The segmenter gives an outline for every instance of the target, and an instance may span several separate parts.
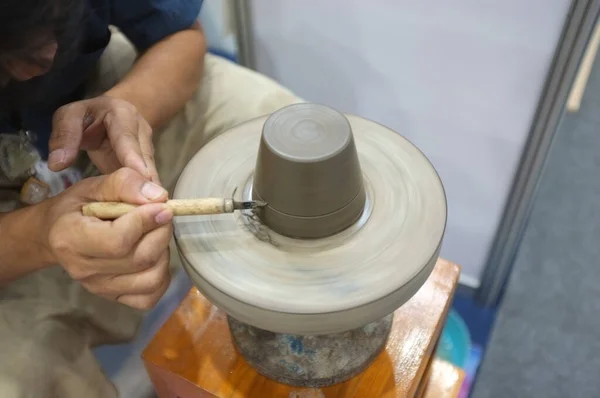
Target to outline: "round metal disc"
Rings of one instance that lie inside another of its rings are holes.
[[[189,216],[175,218],[174,225],[176,243],[185,268],[195,285],[209,300],[236,319],[262,329],[276,332],[308,335],[334,333],[355,329],[388,315],[410,299],[425,282],[437,260],[446,224],[446,198],[440,178],[427,158],[412,144],[400,135],[374,122],[352,115],[346,115],[351,124],[367,191],[365,210],[356,224],[338,234],[322,239],[294,239],[278,235],[245,212],[208,216]],[[178,182],[174,195],[175,199],[229,196],[237,188],[236,200],[251,200],[253,170],[265,116],[234,127],[204,146],[187,165]]]

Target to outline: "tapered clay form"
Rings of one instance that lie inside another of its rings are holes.
[[[329,107],[319,104],[303,103],[287,106],[272,114],[266,121],[263,127],[256,165],[253,186],[253,198],[267,202],[267,206],[259,211],[259,218],[273,230],[283,235],[298,238],[321,238],[340,232],[356,222],[363,212],[366,198],[364,183],[351,126],[347,118],[341,113]]]

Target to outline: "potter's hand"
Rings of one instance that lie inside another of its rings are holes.
[[[121,167],[130,167],[155,182],[159,182],[153,155],[152,130],[148,123],[132,104],[124,100],[105,96],[75,102],[59,108],[54,115],[52,132],[49,144],[51,153],[48,160],[49,168],[54,171],[59,171],[71,165],[75,160],[80,149],[87,150],[91,160],[102,173],[106,174],[114,171]]]
[[[154,306],[166,290],[170,282],[169,263],[169,243],[172,231],[171,221],[173,216],[172,211],[166,208],[163,203],[167,198],[167,192],[162,188],[150,182],[134,170],[122,168],[112,174],[86,179],[74,185],[59,195],[42,202],[46,207],[45,228],[40,228],[44,235],[41,240],[52,254],[54,262],[61,265],[73,279],[78,280],[89,291],[100,296],[117,301],[135,308],[148,309]],[[141,205],[131,212],[113,221],[104,221],[82,215],[82,205],[92,201],[120,201]]]

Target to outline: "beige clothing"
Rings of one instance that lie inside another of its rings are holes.
[[[92,346],[125,342],[134,338],[143,313],[90,294],[57,266],[28,276],[0,289],[0,350],[2,357],[0,364],[0,397],[29,398],[107,398],[119,396],[114,387],[102,372],[91,350]],[[182,169],[203,144],[228,128],[252,118],[270,113],[288,104],[301,101],[298,97],[268,78],[223,59],[209,54],[205,60],[203,81],[195,95],[178,115],[160,132],[155,133],[155,146],[157,167],[163,184],[172,190]],[[91,81],[89,94],[101,93],[116,83],[129,70],[135,59],[134,49],[120,33],[116,33],[99,63],[97,73]]]

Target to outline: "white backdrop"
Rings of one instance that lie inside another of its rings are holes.
[[[307,100],[328,104],[342,111],[358,114],[391,127],[415,143],[430,159],[440,174],[447,192],[449,211],[448,227],[441,255],[463,266],[462,282],[474,286],[478,284],[534,114],[570,2],[566,0],[507,0],[492,2],[473,0],[434,1],[384,0],[251,0],[256,68],[287,86]]]
[[[235,26],[233,18],[233,11],[231,3],[232,0],[204,0],[201,9],[201,11],[197,19],[201,23],[207,42],[211,49],[214,49],[235,57],[237,56],[237,45],[235,33]]]

